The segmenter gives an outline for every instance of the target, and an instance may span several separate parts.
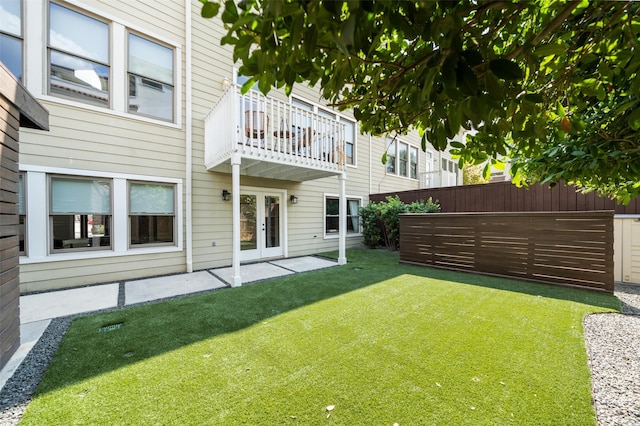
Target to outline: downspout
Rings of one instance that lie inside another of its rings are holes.
[[[369,135],[369,196],[372,192],[372,169],[373,165],[372,156],[372,138],[370,133]]]
[[[346,239],[347,217],[346,181],[346,171],[344,171],[338,176],[339,180],[339,249],[338,264],[343,265],[347,263],[346,254]]]
[[[186,259],[186,268],[189,273],[193,272],[192,235],[192,23],[191,12],[192,14],[191,0],[185,0],[185,54],[186,58],[185,63],[185,75],[186,80],[185,85],[186,95],[185,99],[186,117],[185,129],[186,135],[185,141],[186,157],[185,163],[186,175]]]

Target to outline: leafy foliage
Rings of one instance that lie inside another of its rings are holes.
[[[480,165],[466,165],[463,169],[463,185],[473,185],[486,183],[490,181],[483,176],[483,167]]]
[[[364,243],[368,248],[378,248],[383,242],[387,249],[396,250],[399,248],[399,215],[402,213],[431,213],[440,211],[440,207],[437,201],[435,203],[431,197],[426,201],[421,200],[406,204],[396,194],[395,198],[390,196],[386,197],[386,202],[375,203],[371,202],[366,206],[360,208],[360,215],[362,219]]]
[[[219,7],[228,32],[221,43],[234,45],[234,60],[241,62],[240,73],[252,77],[243,88],[247,91],[256,81],[264,94],[273,87],[284,88],[288,94],[296,82],[320,86],[323,96],[341,109],[352,108],[362,130],[377,135],[418,129],[425,148],[427,141],[441,151],[461,128],[477,130],[469,135],[466,144],[455,149],[461,163],[479,163],[505,155],[512,158],[514,181],[521,184],[537,180],[552,182],[563,180],[625,199],[639,193],[640,131],[640,53],[637,46],[640,35],[640,2],[603,2],[542,0],[537,2],[462,1],[458,2],[407,1],[245,0],[239,2],[216,0],[203,0],[202,16],[216,16]]]

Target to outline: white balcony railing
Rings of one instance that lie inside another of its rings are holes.
[[[435,188],[442,186],[441,177],[441,173],[438,171],[434,171],[430,172],[426,172],[420,173],[420,189]]]
[[[230,85],[205,120],[205,164],[208,170],[215,170],[228,161],[233,153],[240,153],[244,162],[252,166],[245,168],[245,173],[265,176],[265,170],[269,169],[273,173],[268,177],[281,178],[288,175],[290,180],[305,180],[338,173],[344,170],[345,158],[345,125],[334,118],[318,114],[293,105],[288,102],[265,96],[253,90],[241,95],[239,86]],[[258,163],[272,163],[262,167]],[[282,167],[273,167],[274,162]]]

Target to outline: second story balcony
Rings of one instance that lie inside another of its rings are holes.
[[[266,96],[252,90],[242,95],[239,87],[231,84],[205,119],[205,165],[207,170],[231,174],[230,162],[233,155],[239,155],[241,159],[240,173],[244,175],[301,182],[339,174],[345,169],[345,125],[338,120],[297,107],[288,102]]]

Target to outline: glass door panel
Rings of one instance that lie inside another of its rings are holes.
[[[282,256],[284,252],[282,244],[283,233],[282,222],[281,202],[284,198],[282,193],[275,192],[243,191],[240,197],[240,214],[241,230],[240,234],[241,260],[245,261]]]
[[[266,195],[264,196],[265,216],[265,249],[276,249],[280,248],[280,196]]]
[[[256,195],[240,194],[240,246],[241,251],[256,250],[258,246],[258,241],[257,212]]]

